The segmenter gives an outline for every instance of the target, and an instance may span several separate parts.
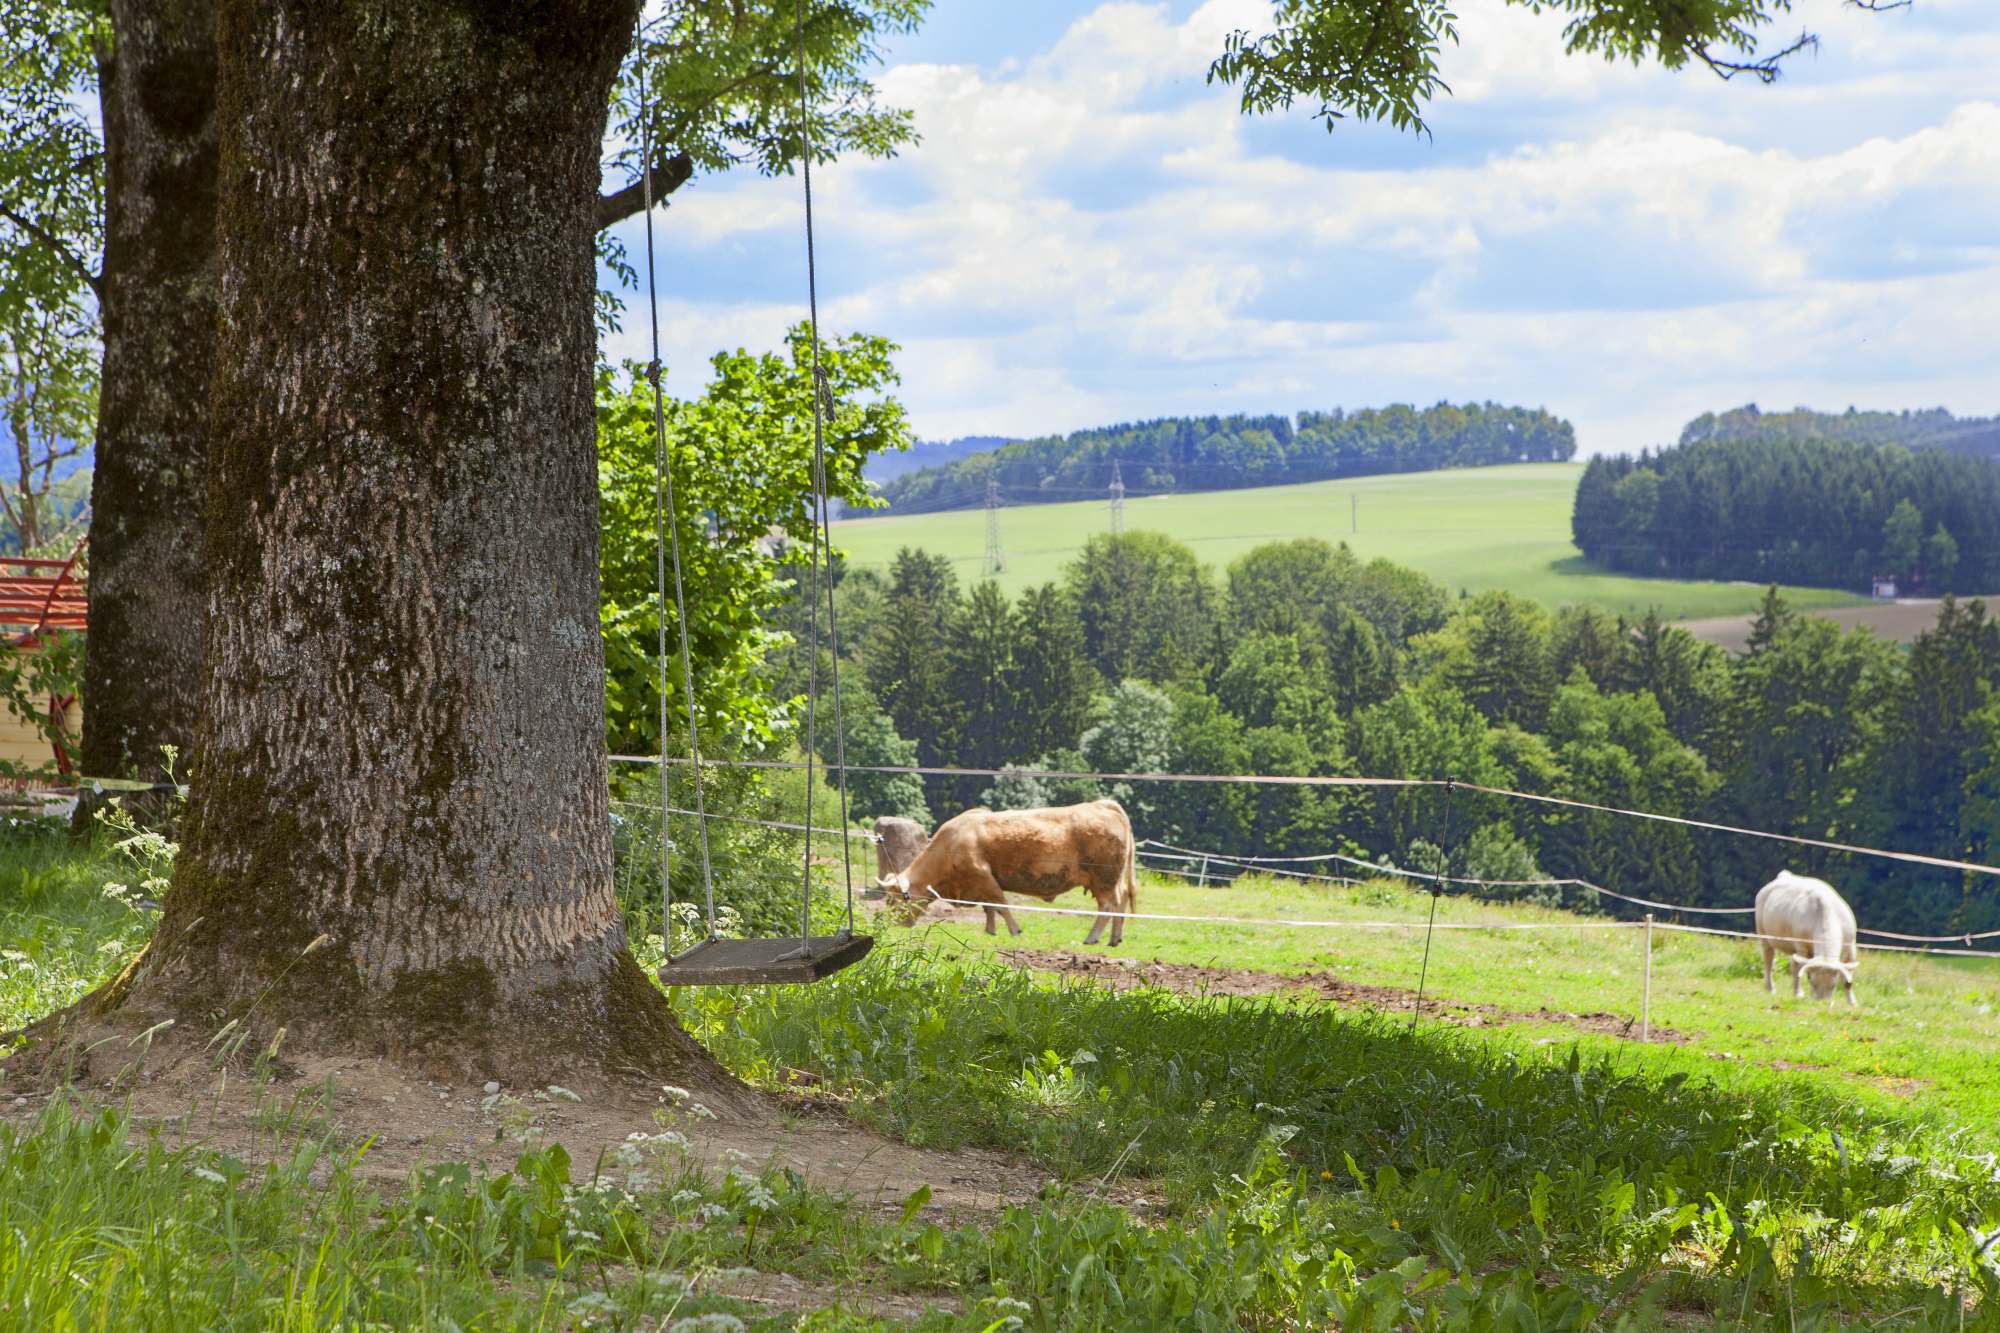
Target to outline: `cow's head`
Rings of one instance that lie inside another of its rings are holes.
[[[1854,966],[1827,959],[1808,958],[1794,954],[1794,966],[1802,970],[1815,999],[1831,1000],[1837,986],[1844,985],[1852,989]]]
[[[883,889],[885,901],[884,909],[896,923],[907,926],[912,925],[920,918],[934,896],[926,891],[911,892],[908,870],[881,877],[876,881]]]

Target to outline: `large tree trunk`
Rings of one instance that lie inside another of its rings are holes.
[[[143,1015],[254,1014],[300,1041],[520,1079],[632,1068],[720,1079],[631,958],[612,886],[597,563],[592,232],[609,83],[635,23],[635,0],[553,0],[533,6],[402,0],[222,0],[219,30],[221,333],[215,357],[208,532],[209,662],[184,846],[155,941],[116,998]]]
[[[211,364],[215,338],[214,228],[216,152],[214,14],[212,0],[111,0],[115,45],[99,72],[106,159],[106,236],[102,283],[103,369],[93,482],[89,609],[83,692],[87,702],[81,754],[85,774],[104,777],[161,776],[161,745],[192,742],[199,687],[205,595],[202,554]]]

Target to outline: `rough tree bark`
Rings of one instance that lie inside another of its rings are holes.
[[[88,700],[80,755],[86,775],[159,778],[163,743],[187,748],[193,737],[200,677],[205,596],[202,554],[210,372],[215,336],[214,220],[216,155],[214,17],[213,0],[111,0],[115,46],[100,62],[100,88],[106,155],[106,241],[100,290],[104,350],[92,496],[91,560],[83,693]]]
[[[100,90],[107,156],[105,260],[100,282],[104,343],[101,401],[93,480],[89,633],[85,650],[83,770],[92,777],[159,778],[163,744],[189,750],[195,730],[206,608],[203,524],[209,439],[209,383],[215,330],[215,0],[111,0],[115,48],[100,61]],[[594,224],[601,230],[641,211],[642,188],[635,182],[598,198]],[[654,199],[664,199],[692,178],[693,163],[686,153],[662,153],[653,182]]]
[[[259,1026],[285,1025],[288,1045],[371,1050],[434,1068],[525,1079],[635,1068],[718,1085],[725,1077],[681,1031],[630,955],[613,892],[598,609],[592,238],[608,87],[637,17],[635,0],[552,0],[532,6],[458,0],[221,0],[218,30],[220,335],[215,356],[208,530],[209,656],[183,849],[153,945],[104,1000],[144,1019],[254,1013]]]

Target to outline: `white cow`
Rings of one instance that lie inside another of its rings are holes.
[[[1783,870],[1758,892],[1755,902],[1755,930],[1760,939],[1767,993],[1775,993],[1773,961],[1781,948],[1789,955],[1795,998],[1800,998],[1801,973],[1810,976],[1814,998],[1831,1000],[1836,983],[1844,987],[1849,1004],[1854,1005],[1853,976],[1856,960],[1856,919],[1848,903],[1826,882]]]

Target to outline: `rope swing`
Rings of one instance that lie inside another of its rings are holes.
[[[669,563],[695,796],[694,809],[705,898],[705,939],[678,955],[669,954],[657,974],[666,985],[784,984],[816,981],[858,961],[872,949],[872,938],[855,934],[853,873],[849,838],[840,840],[847,907],[844,928],[832,936],[811,935],[812,838],[805,839],[798,937],[725,940],[717,937],[713,871],[689,645],[682,559],[670,453],[665,430],[652,208],[652,143],[649,87],[642,36],[638,69],[641,110],[642,181],[652,357],[646,372],[651,386],[656,452],[656,596],[659,609],[658,680],[660,700],[663,942],[671,939],[672,909],[668,728],[669,692],[666,623]],[[800,156],[804,186],[813,441],[809,510],[807,650],[809,654],[805,744],[806,767],[805,825],[811,827],[817,738],[819,573],[822,549],[827,563],[826,602],[834,712],[835,770],[843,831],[849,820],[839,675],[839,644],[835,614],[824,436],[835,407],[820,357],[811,185],[812,136],[807,80],[803,0],[795,0],[800,123]]]

